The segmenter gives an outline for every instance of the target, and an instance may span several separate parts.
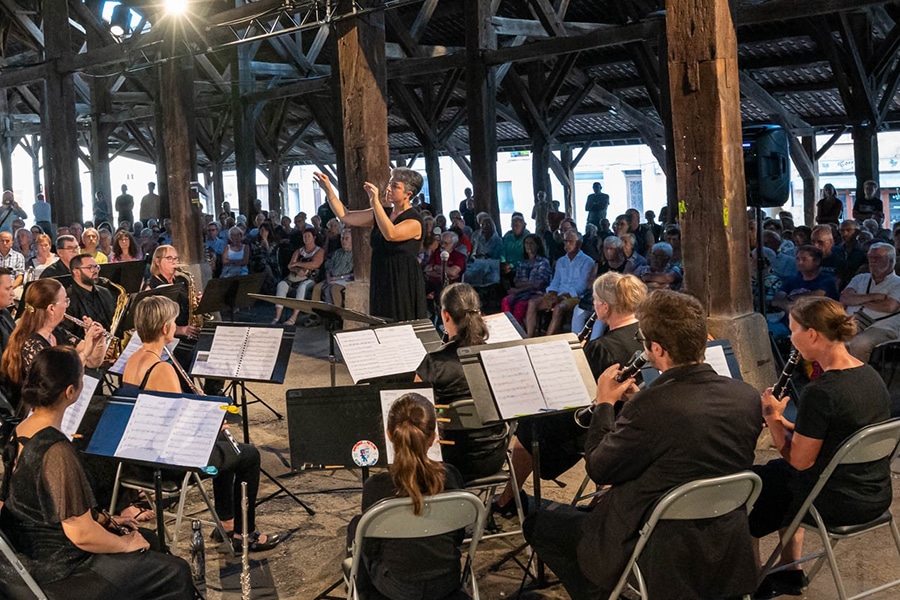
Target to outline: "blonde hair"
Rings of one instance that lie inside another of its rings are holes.
[[[175,248],[170,245],[159,245],[154,252],[150,267],[150,271],[151,275],[156,276],[160,275],[160,270],[159,266],[162,259],[170,248]]]
[[[134,322],[136,331],[142,342],[146,343],[157,340],[163,335],[162,330],[165,325],[178,317],[180,311],[179,304],[164,296],[147,296],[135,307]]]
[[[644,283],[634,275],[611,272],[607,272],[597,278],[593,285],[593,294],[599,301],[607,303],[617,313],[626,315],[634,313],[637,307],[647,297],[647,289]]]

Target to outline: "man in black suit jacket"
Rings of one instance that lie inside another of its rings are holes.
[[[586,449],[586,469],[594,483],[612,486],[589,514],[566,506],[533,514],[525,523],[525,537],[563,583],[574,600],[604,598],[612,591],[635,545],[638,532],[658,499],[673,488],[689,481],[735,473],[751,468],[762,419],[759,393],[745,383],[717,375],[710,366],[703,363],[707,333],[704,309],[696,299],[673,291],[655,291],[637,308],[641,340],[661,376],[646,389],[627,399],[616,417],[614,404],[637,390],[632,380],[616,383],[617,364],[601,374]],[[661,521],[639,560],[651,594],[680,599],[737,596],[755,591],[756,567],[745,511],[738,511],[711,521]]]
[[[5,267],[0,267],[0,355],[4,351],[8,343],[10,337],[15,327],[15,322],[8,309],[13,301],[13,270]]]

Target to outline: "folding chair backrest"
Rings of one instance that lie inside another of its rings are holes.
[[[48,600],[46,595],[21,562],[18,557],[14,549],[2,532],[0,532],[0,553],[18,574],[21,579],[37,600]],[[4,582],[5,585],[15,586],[13,582]],[[7,590],[11,593],[13,590]],[[0,588],[0,592],[4,591]]]

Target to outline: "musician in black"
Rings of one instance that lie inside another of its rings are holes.
[[[11,335],[16,325],[15,321],[7,308],[13,303],[13,277],[14,273],[12,269],[4,267],[0,267],[0,354],[5,349]]]
[[[71,316],[81,320],[86,316],[96,322],[100,322],[105,330],[110,330],[115,312],[116,302],[109,290],[99,285],[99,267],[93,257],[89,254],[81,254],[71,259],[70,266],[74,282],[68,287],[67,292],[70,302],[66,312]],[[79,325],[67,320],[62,323],[67,329],[83,336],[83,330]]]
[[[154,252],[150,268],[151,276],[145,289],[156,289],[161,286],[181,283],[184,287],[183,291],[178,294],[176,301],[179,305],[180,311],[176,323],[176,338],[185,339],[195,340],[200,330],[189,323],[191,306],[191,300],[188,295],[189,282],[188,278],[177,270],[180,260],[177,250],[172,245],[161,245]]]

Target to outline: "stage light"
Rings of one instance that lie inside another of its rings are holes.
[[[185,12],[187,8],[187,0],[165,0],[165,9],[168,14],[176,15],[181,14]]]
[[[117,37],[125,36],[129,29],[130,9],[122,4],[119,4],[114,8],[110,22],[110,33]]]

